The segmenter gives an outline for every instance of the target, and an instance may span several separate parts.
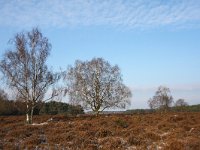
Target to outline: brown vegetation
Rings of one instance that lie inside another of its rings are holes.
[[[0,149],[92,149],[106,149],[104,150],[113,149],[125,149],[129,150],[136,149],[168,149],[166,150],[175,149],[185,149],[190,150],[200,149],[200,113],[190,113],[165,113],[161,114],[159,113],[139,115],[126,115],[122,114],[114,115],[101,115],[98,117],[83,115],[76,117],[58,116],[35,116],[35,124],[31,125],[26,125],[23,116],[0,117]]]

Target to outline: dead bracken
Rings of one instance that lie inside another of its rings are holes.
[[[50,116],[46,115],[40,116],[34,116],[34,125],[26,125],[24,121],[24,116],[18,116],[0,117],[0,149],[67,149],[99,149],[104,150],[113,149],[142,149],[160,149],[164,150],[173,149],[200,149],[200,113],[189,112],[179,113],[174,113],[169,113],[134,114],[130,115],[117,114],[109,115],[101,115],[97,117],[89,115],[81,115],[77,117],[67,117],[63,115]],[[48,119],[52,120],[47,122]]]

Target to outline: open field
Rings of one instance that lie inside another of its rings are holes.
[[[25,117],[23,116],[0,117],[0,149],[10,150],[11,149],[64,149],[102,149],[106,150],[111,149],[127,149],[131,150],[138,149],[156,149],[160,150],[162,149],[199,150],[200,148],[200,113],[165,113],[161,114],[155,113],[156,114],[124,115],[120,114],[116,115],[102,115],[98,117],[90,116],[69,117],[65,116],[35,116],[34,119],[35,125],[25,125],[24,122]]]

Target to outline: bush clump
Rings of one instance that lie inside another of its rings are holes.
[[[115,124],[118,126],[123,128],[127,128],[129,126],[127,122],[121,119],[117,119],[116,121],[115,119]]]

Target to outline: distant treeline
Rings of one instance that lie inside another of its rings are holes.
[[[167,111],[174,112],[200,112],[200,104],[196,105],[184,106],[179,106],[169,107],[171,108]],[[139,114],[146,113],[161,112],[165,110],[159,109],[131,109],[133,110],[128,110],[124,112],[127,114],[133,114],[137,113]]]
[[[38,104],[34,109],[34,115],[47,114],[53,115],[60,114],[68,114],[70,115],[83,114],[84,112],[83,108],[80,105],[76,106],[71,105],[67,103],[59,102],[55,101],[52,101],[48,102],[45,103],[43,102],[38,103]],[[4,100],[0,99],[0,115],[22,115],[26,114],[26,105],[24,102],[20,101],[8,100]]]
[[[181,106],[173,107],[172,106],[171,111],[179,112],[180,111],[193,112],[200,112],[200,104],[196,104],[198,105],[192,105],[188,106],[190,105],[186,106]]]
[[[83,108],[79,105],[76,106],[68,104],[68,103],[59,102],[55,101],[50,101],[52,102],[45,103],[41,109],[40,112],[40,114],[49,114],[53,115],[58,114],[72,114],[70,115],[84,114],[84,112]]]

